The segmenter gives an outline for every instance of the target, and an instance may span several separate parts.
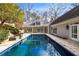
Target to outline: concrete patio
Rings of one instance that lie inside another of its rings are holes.
[[[68,50],[78,56],[79,56],[79,42],[71,40],[72,39],[63,39],[53,35],[47,34],[47,35],[55,41]]]

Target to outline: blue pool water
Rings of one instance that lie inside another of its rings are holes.
[[[69,55],[71,55],[69,56],[74,55],[59,45],[55,42],[53,41],[47,36],[43,34],[33,34],[29,36],[22,41],[19,45],[15,46],[3,54],[3,56],[57,56],[66,55],[64,56]]]

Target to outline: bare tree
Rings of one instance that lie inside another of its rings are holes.
[[[66,8],[65,8],[64,4],[58,4],[60,3],[56,4],[57,3],[54,4],[55,3],[50,4],[49,11],[50,14],[49,15],[54,21],[56,19],[63,14]]]
[[[43,19],[44,17],[47,21],[47,14],[46,10],[43,14]]]
[[[37,20],[41,19],[40,18],[40,15],[36,12],[34,11],[32,12],[30,17],[32,18],[32,21]]]
[[[46,23],[44,24],[48,23],[48,12],[46,11],[44,12],[43,13],[42,18],[44,23]]]
[[[27,12],[26,10],[27,14],[27,20],[30,21],[30,19],[32,7],[30,3],[28,3],[27,6]]]
[[[79,6],[79,3],[71,3],[71,6],[74,7]]]

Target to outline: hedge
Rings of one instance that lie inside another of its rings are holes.
[[[9,32],[9,31],[3,28],[0,28],[0,43],[6,39],[8,38]]]
[[[4,25],[3,28],[6,28],[4,29],[11,31],[9,32],[15,35],[18,35],[19,34],[19,30],[16,28],[8,25]]]
[[[19,35],[19,30],[17,28],[7,25],[2,25],[4,26],[0,26],[0,43],[6,39],[8,38],[9,32],[15,35]]]

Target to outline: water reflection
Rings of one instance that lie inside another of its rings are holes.
[[[57,51],[51,43],[49,43],[49,38],[47,36],[43,35],[37,35],[39,36],[35,35],[31,37],[30,35],[29,37],[24,39],[22,42],[22,43],[15,47],[3,54],[3,55],[8,56],[60,56],[59,52]]]
[[[28,51],[31,54],[33,53],[34,56],[36,54],[36,55],[50,55],[50,56],[60,56],[59,52],[54,47],[53,45],[50,44],[48,40],[27,40],[26,44],[27,43],[28,46],[29,47],[29,51]],[[28,43],[27,42],[28,42]],[[33,52],[34,52],[34,53]]]

